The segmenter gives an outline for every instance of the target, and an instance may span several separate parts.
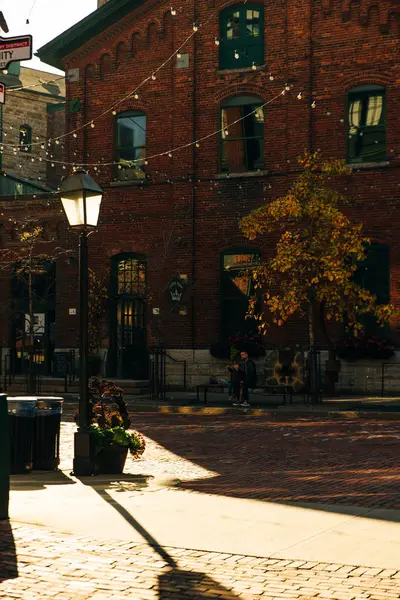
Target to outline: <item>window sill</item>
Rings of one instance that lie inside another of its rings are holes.
[[[223,75],[236,74],[253,72],[262,71],[265,69],[265,65],[261,65],[256,67],[256,69],[254,69],[250,66],[251,67],[245,67],[234,69],[217,69],[217,75],[221,76]]]
[[[135,187],[149,185],[149,181],[146,177],[146,179],[139,180],[137,179],[133,180],[119,181],[111,181],[109,185],[111,186],[109,187]]]
[[[372,169],[386,168],[391,165],[390,161],[380,161],[379,162],[375,162],[353,163],[349,163],[348,162],[347,167],[353,169],[351,170]]]
[[[215,178],[218,179],[231,179],[235,178],[254,177],[258,177],[265,176],[269,173],[268,172],[267,170],[262,170],[258,171],[239,172],[229,173],[220,173],[216,174]]]

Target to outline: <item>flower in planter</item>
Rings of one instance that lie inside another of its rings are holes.
[[[134,431],[128,431],[119,426],[104,429],[92,424],[90,428],[94,441],[95,454],[97,455],[106,449],[118,446],[127,448],[133,458],[137,459],[141,457],[145,450],[146,445],[144,437],[140,432]]]

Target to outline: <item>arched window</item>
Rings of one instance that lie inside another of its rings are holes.
[[[251,270],[255,268],[260,262],[260,256],[259,252],[249,249],[228,250],[221,255],[221,329],[222,337],[225,341],[229,337],[257,330],[257,327],[254,321],[250,319],[246,319],[249,299],[252,293],[252,287]]]
[[[224,9],[220,14],[220,42],[219,46],[220,56],[220,69],[228,69],[243,68],[262,65],[264,62],[264,23],[263,6],[259,4],[237,4]]]
[[[136,255],[129,255],[118,259],[116,262],[117,278],[117,295],[137,295],[144,296],[146,289],[146,264],[143,258]]]
[[[221,133],[220,166],[221,172],[244,172],[262,169],[264,165],[264,114],[261,100],[254,96],[239,96],[230,99],[221,106]]]
[[[19,132],[19,150],[25,152],[32,152],[32,127],[27,124],[21,124]]]
[[[137,111],[126,111],[116,115],[115,142],[115,159],[118,164],[116,166],[116,179],[123,181],[129,181],[145,178],[145,173],[143,169],[146,151],[146,116],[143,112]]]
[[[348,136],[347,152],[349,163],[375,162],[386,159],[386,111],[385,88],[377,85],[369,85],[354,88],[348,92],[347,130]]]

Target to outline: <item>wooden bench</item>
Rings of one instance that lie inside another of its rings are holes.
[[[260,389],[273,394],[282,394],[284,403],[285,405],[287,396],[289,397],[289,402],[292,403],[293,399],[293,390],[292,386],[288,385],[277,385],[273,386],[270,385],[266,386],[258,386],[253,389]],[[209,383],[210,384],[203,384],[197,385],[196,392],[197,390],[197,400],[200,401],[200,390],[204,390],[203,400],[204,398],[204,404],[207,404],[207,394],[209,390],[220,390],[222,394],[222,392],[228,388],[228,383],[213,384]]]
[[[208,383],[210,384],[203,384],[197,385],[197,399],[199,402],[200,398],[200,390],[203,389],[204,391],[204,404],[207,404],[207,394],[209,389],[211,390],[215,389],[216,391],[217,389],[221,390],[221,394],[225,389],[228,389],[228,383],[214,384]]]

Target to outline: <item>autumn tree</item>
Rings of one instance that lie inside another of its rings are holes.
[[[352,223],[342,210],[348,201],[332,186],[333,178],[351,174],[344,162],[336,160],[323,162],[319,153],[307,154],[298,159],[302,170],[287,194],[256,209],[241,221],[242,230],[249,239],[254,240],[257,236],[268,233],[278,236],[274,256],[261,263],[253,272],[253,280],[259,297],[251,299],[249,314],[257,319],[261,331],[265,333],[271,322],[281,327],[293,316],[308,316],[310,349],[314,347],[318,329],[329,350],[329,359],[326,364],[325,381],[331,392],[340,366],[336,359],[335,346],[329,334],[328,323],[334,321],[344,324],[357,336],[363,328],[363,316],[367,313],[374,315],[380,324],[387,322],[393,311],[392,305],[378,305],[374,295],[356,283],[354,275],[359,265],[365,258],[370,239],[364,235],[362,223]],[[313,400],[317,399],[315,372]],[[260,311],[260,295],[263,301]]]

